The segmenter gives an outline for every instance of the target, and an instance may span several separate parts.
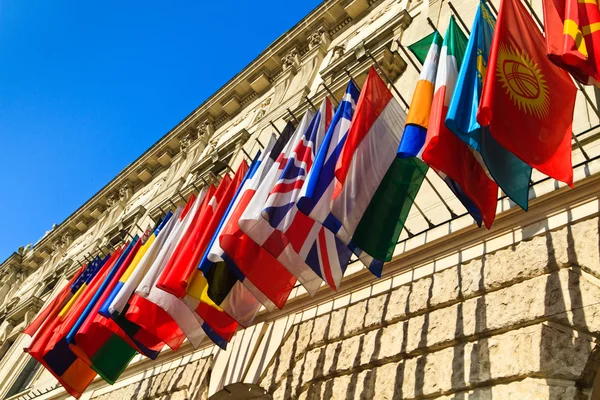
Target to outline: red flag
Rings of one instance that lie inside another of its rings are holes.
[[[566,0],[543,0],[546,34],[547,54],[552,62],[571,73],[575,79],[586,85],[590,84],[599,85],[600,77],[599,71],[600,63],[600,9],[596,1]]]
[[[571,79],[567,73],[553,64],[546,57],[543,36],[530,15],[519,0],[502,0],[491,49],[488,68],[477,119],[482,126],[489,126],[492,136],[506,149],[514,154],[526,163],[547,175],[573,186],[573,174],[571,156],[572,121],[576,94],[576,89]]]
[[[158,280],[156,286],[180,298],[185,297],[188,279],[197,267],[204,252],[220,220],[218,213],[221,209],[223,213],[236,190],[231,188],[233,180],[226,174],[212,197],[206,197],[208,203],[202,210],[198,212]]]

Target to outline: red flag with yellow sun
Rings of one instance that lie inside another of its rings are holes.
[[[493,137],[506,149],[537,170],[557,180],[573,185],[573,175],[571,157],[572,122],[576,95],[576,89],[569,75],[547,59],[544,37],[530,15],[519,0],[502,0],[500,7],[477,119],[482,126],[488,126]]]

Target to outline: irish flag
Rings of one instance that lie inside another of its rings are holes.
[[[371,68],[359,99],[346,142],[338,159],[335,172],[336,182],[331,208],[333,214],[340,222],[342,226],[337,234],[345,243],[349,243],[355,254],[365,253],[377,260],[390,261],[403,225],[427,170],[427,166],[416,157],[404,158],[399,156],[398,151],[405,124],[406,114],[375,70]],[[362,252],[357,252],[355,248],[359,248]]]
[[[458,74],[467,46],[467,38],[457,25],[452,15],[442,46],[435,82],[435,92],[429,121],[425,146],[422,157],[425,162],[443,175],[447,175],[474,204],[482,216],[486,226],[490,228],[495,216],[498,190],[498,186],[487,173],[482,161],[467,144],[446,127],[445,120],[457,80]]]

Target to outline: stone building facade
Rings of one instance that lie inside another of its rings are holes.
[[[421,398],[494,399],[600,399],[600,354],[597,341],[600,336],[600,170],[599,123],[595,91],[578,92],[573,129],[585,153],[574,142],[573,157],[575,185],[573,189],[534,173],[527,214],[501,196],[496,221],[491,231],[477,227],[438,177],[430,173],[418,196],[392,260],[379,280],[357,264],[351,264],[337,293],[324,286],[311,299],[301,287],[295,288],[285,308],[270,313],[261,310],[253,326],[238,332],[226,352],[207,341],[197,350],[186,343],[178,352],[166,350],[154,361],[137,356],[113,387],[97,377],[83,397],[87,399],[318,399],[416,399]],[[276,127],[281,130],[288,119],[300,118],[311,102],[317,104],[330,92],[339,100],[350,75],[361,85],[374,60],[409,102],[418,76],[418,63],[402,49],[431,32],[427,17],[443,33],[452,10],[445,0],[326,0],[273,44],[62,223],[53,227],[38,242],[20,248],[0,265],[0,399],[60,399],[68,397],[53,377],[21,351],[30,341],[21,331],[87,258],[119,244],[163,214],[258,151]],[[453,0],[452,5],[469,26],[477,6],[477,0]],[[541,0],[533,0],[533,7],[541,14]]]

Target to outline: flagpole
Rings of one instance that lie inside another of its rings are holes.
[[[487,0],[486,2],[492,10],[494,13],[496,17],[498,14],[498,12],[493,3],[492,0]]]
[[[336,107],[338,107],[340,103],[339,102],[327,85],[323,82],[321,82],[321,84],[332,98],[334,100]]]
[[[271,124],[271,125],[277,132],[280,137],[281,133],[281,132],[273,122],[272,120],[268,122]]]
[[[381,70],[384,77],[396,93],[402,100],[408,110],[410,107],[404,99],[389,77],[387,75],[381,68],[378,63],[368,49],[366,52],[368,56],[372,59],[376,66]],[[457,214],[452,210],[438,191],[437,189],[429,179],[426,175],[425,179],[431,187],[441,201],[449,212],[452,218],[458,218]],[[416,201],[415,204],[416,206]]]
[[[258,144],[262,151],[263,149],[264,151],[264,147],[263,145],[258,138],[254,138],[255,140]]]
[[[439,32],[430,17],[427,17],[427,21],[431,28],[432,28],[434,32],[438,32],[439,34]]]
[[[467,33],[468,34],[470,35],[470,31],[458,12],[457,11],[451,2],[450,0],[448,3],[448,4],[452,12],[456,17],[463,28]]]
[[[356,86],[360,89],[360,87],[351,74],[347,68],[344,68],[344,71],[355,85]]]
[[[318,109],[315,106],[308,96],[305,96],[305,98],[313,110],[313,111],[317,112]]]
[[[420,75],[421,72],[421,70],[418,66],[410,56],[409,52],[406,49],[397,38],[395,40],[399,47],[406,55],[410,62]]]
[[[580,90],[583,94],[586,100],[596,114],[599,119],[600,117],[600,113],[591,100],[581,84],[577,81],[576,83]],[[545,32],[545,27],[541,20],[531,5],[526,1],[524,2],[526,6],[536,21],[543,32]],[[583,155],[588,162],[591,159],[575,135],[572,130],[572,137],[576,145],[579,149]]]
[[[372,54],[368,48],[365,53],[370,57],[377,69],[381,71],[382,74],[388,82],[395,92],[400,98],[407,110],[410,106],[409,105],[397,88],[394,85],[391,80],[387,75],[387,74]]]
[[[291,111],[288,106],[287,110],[291,116],[294,121],[298,124],[301,122],[295,117],[295,116],[292,111]]]

